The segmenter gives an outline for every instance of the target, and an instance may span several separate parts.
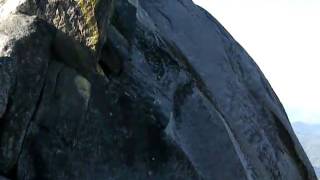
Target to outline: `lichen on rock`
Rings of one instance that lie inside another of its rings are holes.
[[[97,20],[96,22],[94,11],[97,0],[88,0],[90,1],[84,0],[75,0],[77,1],[81,11],[82,12],[85,23],[85,25],[84,27],[88,33],[88,35],[90,36],[86,37],[86,43],[91,49],[95,50],[97,44],[99,39],[99,34],[97,24]]]
[[[95,5],[97,2],[97,0],[50,0],[44,1],[24,0],[20,0],[23,2],[19,5],[18,10],[21,13],[29,15],[35,15],[39,18],[43,19],[55,26],[55,27],[69,36],[85,45],[94,51],[96,48],[96,44],[98,43],[99,37],[97,22],[95,16]]]

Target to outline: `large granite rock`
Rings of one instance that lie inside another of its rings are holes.
[[[84,1],[80,0],[52,1],[19,0],[15,8],[0,19],[0,174],[11,179],[121,179],[184,180],[192,179],[255,180],[315,180],[316,176],[308,159],[294,134],[283,107],[264,76],[255,63],[245,51],[212,16],[188,0],[132,0]],[[0,3],[2,7],[12,1],[7,0]]]

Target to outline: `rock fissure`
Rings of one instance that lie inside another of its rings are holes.
[[[30,128],[37,117],[38,112],[43,99],[45,86],[46,86],[46,81],[44,80],[42,85],[41,86],[38,98],[38,100],[37,100],[31,116],[29,122],[27,123],[25,131],[21,140],[21,144],[20,149],[17,156],[14,164],[17,165],[17,161],[18,162],[23,150],[24,145],[27,137],[29,135],[30,129]]]
[[[235,150],[241,162],[243,168],[245,172],[246,176],[248,180],[254,180],[254,174],[250,168],[249,164],[241,147],[238,140],[237,140],[235,135],[229,124],[225,119],[224,116],[219,110],[216,105],[212,104],[212,101],[208,100],[204,94],[200,91],[198,91],[199,94],[208,105],[211,106],[210,114],[214,113],[211,111],[217,111],[215,114],[217,113],[219,118],[222,122],[227,131],[228,134],[231,140]],[[213,114],[212,116],[214,117]]]
[[[298,171],[299,169],[301,176],[302,174],[303,179],[309,179],[308,175],[305,173],[307,170],[307,166],[306,168],[304,164],[301,160],[297,152],[295,146],[294,148],[294,144],[290,138],[287,138],[291,136],[290,135],[286,130],[282,131],[279,131],[279,136],[283,142],[286,148],[286,152],[287,152],[293,157],[294,161],[296,161],[298,165]],[[278,129],[282,129],[283,127],[282,123],[280,121],[276,121],[276,124]],[[277,120],[277,116],[274,113],[273,115]]]

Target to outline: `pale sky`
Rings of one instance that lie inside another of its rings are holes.
[[[291,121],[301,121],[311,123],[320,123],[320,0],[192,0],[197,4],[209,11],[212,15],[220,21],[233,36],[249,53],[257,63],[264,73],[284,105]]]

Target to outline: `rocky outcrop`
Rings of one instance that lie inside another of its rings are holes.
[[[264,76],[255,63],[245,51],[212,16],[188,0],[134,0],[84,1],[80,0],[52,1],[22,0],[14,4],[16,8],[0,17],[0,56],[0,174],[10,179],[151,179],[155,180],[190,179],[203,179],[288,180],[316,180],[315,174],[291,127],[283,107]],[[3,1],[1,7],[7,6],[14,1]]]

